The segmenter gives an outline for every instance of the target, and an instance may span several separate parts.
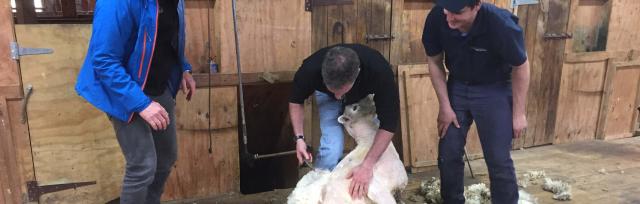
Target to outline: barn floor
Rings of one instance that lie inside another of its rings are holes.
[[[538,199],[538,203],[544,204],[551,203],[598,204],[602,203],[611,204],[623,204],[640,203],[640,161],[640,137],[606,141],[592,141],[568,144],[546,146],[514,151],[512,155],[516,165],[516,169],[520,178],[526,171],[544,170],[548,177],[565,180],[571,184],[573,197],[572,201],[556,201],[552,199],[552,194],[542,190],[541,185],[531,185],[524,189]],[[255,204],[268,203],[286,203],[286,197],[292,189],[283,189],[263,193],[248,195],[228,195],[214,198],[175,202],[171,203],[198,203],[207,204],[228,203],[232,204],[249,203]],[[424,180],[438,175],[437,168],[433,168],[423,173],[410,174],[410,182],[402,196],[403,203],[423,203],[420,197],[416,195],[419,190],[420,183]],[[488,183],[488,175],[484,160],[479,159],[471,162],[476,178],[471,179],[470,175],[466,175],[466,183],[470,184],[480,182]]]

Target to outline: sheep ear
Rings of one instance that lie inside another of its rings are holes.
[[[349,121],[349,118],[343,115],[341,116],[337,119],[340,124],[344,124]]]

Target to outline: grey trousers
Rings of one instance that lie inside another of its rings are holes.
[[[154,131],[139,115],[135,114],[131,123],[124,122],[110,117],[112,123],[115,130],[118,141],[126,160],[126,166],[120,200],[120,204],[156,204],[160,203],[160,198],[163,192],[165,183],[177,158],[177,152],[175,116],[175,101],[168,90],[162,96],[152,97],[152,100],[161,104],[169,114],[170,119],[170,123],[166,130],[160,131]]]

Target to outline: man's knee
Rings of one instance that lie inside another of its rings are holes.
[[[145,187],[149,185],[153,182],[156,171],[156,164],[155,159],[149,159],[142,163],[131,164],[127,164],[126,169],[124,184],[125,185],[135,188],[140,188]]]

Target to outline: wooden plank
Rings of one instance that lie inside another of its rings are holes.
[[[628,49],[630,50],[618,51],[602,51],[592,52],[570,53],[565,53],[565,63],[576,63],[593,62],[604,61],[611,58],[621,63],[625,61],[633,61],[640,58],[640,52],[636,49]]]
[[[315,51],[327,46],[328,34],[328,22],[327,7],[318,7],[313,9],[312,14],[312,50]]]
[[[365,35],[378,35],[382,34],[387,35],[391,35],[391,0],[369,0],[368,4],[364,8],[360,7],[366,10],[366,14],[365,16],[367,22]],[[390,40],[379,40],[366,42],[365,40],[366,45],[377,50],[388,60],[390,56]]]
[[[342,8],[337,5],[331,5],[327,7],[327,24],[328,28],[327,33],[328,38],[327,42],[328,46],[344,43],[345,37],[345,26],[343,21],[342,23],[342,18],[343,12]]]
[[[604,110],[604,113],[607,113],[603,130],[603,139],[617,139],[625,137],[629,137],[633,135],[638,127],[636,126],[639,103],[638,99],[640,96],[640,64],[636,64],[635,66],[625,66],[627,67],[616,66],[615,73],[610,86],[611,90],[609,100],[603,101],[603,103],[608,103],[608,109]]]
[[[573,53],[569,53],[565,54],[565,62],[568,63],[576,63],[593,62],[604,61],[610,58],[612,54],[611,52],[603,51],[599,51],[595,52],[587,52]]]
[[[62,16],[65,17],[76,17],[76,1],[60,1],[62,12]]]
[[[204,131],[210,128],[213,130],[230,128],[238,126],[237,107],[236,97],[237,93],[236,87],[225,87],[223,88],[212,88],[210,92],[208,89],[197,89],[196,93],[188,103],[184,98],[186,97],[181,92],[176,98],[176,124],[179,130],[195,130]]]
[[[16,19],[18,24],[33,24],[38,22],[38,21],[33,1],[16,1],[16,15],[17,19]],[[9,7],[9,9],[11,9],[6,1],[3,6]],[[13,19],[13,17],[9,17],[5,19]],[[5,10],[4,7],[3,10]]]
[[[241,51],[241,60],[244,73],[287,71],[294,71],[311,52],[311,13],[304,11],[304,1],[274,0],[267,1],[261,0],[238,1],[237,8],[237,21]],[[221,45],[220,67],[221,73],[236,73],[236,66],[235,43],[233,32],[233,27],[230,1],[216,1],[216,21],[222,21],[219,30],[221,37],[220,41]]]
[[[23,103],[21,99],[7,99],[7,105],[11,128],[10,132],[14,142],[13,145],[16,149],[16,153],[19,169],[19,174],[16,176],[20,178],[21,194],[24,195],[27,191],[25,183],[28,181],[36,180],[35,177],[31,147],[31,144],[29,132],[28,123],[22,123]]]
[[[614,80],[617,74],[616,67],[611,59],[606,61],[606,67],[602,97],[599,112],[596,130],[596,139],[605,139],[605,128],[607,124],[608,120],[608,115],[611,110],[611,104],[610,106],[612,94],[614,87]]]
[[[408,129],[409,120],[407,112],[408,110],[407,100],[406,87],[407,75],[405,69],[400,69],[399,67],[398,72],[398,77],[397,81],[399,90],[400,114],[400,130],[402,141],[402,158],[404,166],[407,167],[411,166],[411,147]]]
[[[605,73],[607,65],[606,62],[592,62],[594,63],[572,64],[564,64],[562,75],[562,82],[560,86],[558,101],[556,130],[554,143],[564,143],[595,139],[598,121],[598,117],[602,99],[602,94],[604,90]]]
[[[23,96],[24,95],[22,91],[21,90],[21,86],[17,85],[3,86],[0,85],[0,96],[2,96],[8,99],[21,99]]]
[[[280,71],[278,72],[256,73],[242,73],[242,80],[244,85],[249,85],[270,84],[270,82],[266,81],[265,78],[275,78],[275,83],[287,83],[292,81],[296,71]],[[195,81],[198,88],[209,87],[213,87],[238,86],[238,75],[230,73],[231,74],[212,74],[210,77],[209,74],[194,74],[193,76]]]
[[[12,122],[10,119],[10,114],[6,98],[0,96],[0,163],[0,170],[5,173],[0,174],[0,185],[1,189],[0,196],[0,201],[7,203],[20,203],[22,199],[21,180],[19,163],[17,159],[19,150],[18,150],[11,131],[11,126]]]
[[[18,25],[16,29],[18,41],[24,47],[45,47],[52,48],[56,51],[51,55],[28,56],[21,59],[22,75],[24,83],[33,85],[34,91],[30,98],[28,108],[29,126],[36,179],[40,185],[45,185],[74,182],[97,181],[95,185],[43,195],[40,202],[85,202],[104,203],[118,197],[121,183],[124,164],[121,151],[116,140],[112,126],[105,115],[80,98],[73,89],[78,71],[82,64],[91,33],[91,25]]]
[[[631,49],[636,49],[640,48],[640,34],[636,31],[640,29],[638,22],[640,19],[640,15],[629,15],[632,14],[637,14],[640,9],[640,1],[632,0],[617,0],[611,1],[612,3],[609,31],[607,47],[607,51],[623,51]]]
[[[395,38],[391,43],[392,64],[420,64],[426,63],[426,55],[424,47],[422,43],[422,35],[424,28],[424,23],[427,15],[435,4],[430,1],[422,1],[413,0],[409,1],[406,1],[402,4],[397,6],[403,6],[397,9],[394,5],[394,13],[392,33]],[[403,2],[401,1],[393,1],[396,2]],[[396,55],[394,59],[393,55]]]
[[[539,23],[542,18],[543,14],[540,10],[539,5],[523,5],[518,7],[518,15],[520,19],[521,26],[524,30],[525,40],[530,68],[530,84],[527,103],[526,106],[527,110],[528,126],[525,134],[518,139],[514,140],[513,147],[515,149],[534,146],[536,137],[544,137],[546,126],[546,122],[547,112],[545,111],[548,99],[542,97],[545,91],[541,85],[546,83],[546,78],[543,74],[545,70],[542,66],[542,39],[541,37],[543,30]]]
[[[213,9],[216,2],[215,0],[205,0],[201,1],[185,1],[185,18],[186,28],[185,55],[187,59],[192,65],[193,73],[209,73],[209,58],[215,59],[219,62],[221,40],[220,42],[220,36],[216,29],[219,24],[216,20],[221,21],[217,18],[214,18],[215,14]],[[211,48],[211,53],[209,53],[209,45]],[[208,42],[210,38],[211,42]]]
[[[174,168],[165,185],[165,190],[162,200],[177,200],[191,198],[196,198],[210,196],[216,196],[232,192],[239,192],[240,173],[238,152],[239,152],[237,128],[228,128],[211,131],[213,148],[211,153],[208,152],[209,144],[209,131],[199,131],[179,130],[178,157]]]
[[[7,86],[20,86],[19,72],[18,65],[16,61],[10,59],[11,53],[10,47],[8,46],[10,42],[15,42],[15,36],[13,28],[13,24],[11,8],[7,1],[6,3],[0,5],[0,28],[5,31],[0,33],[0,42],[3,46],[0,46],[0,87]]]
[[[546,82],[540,87],[542,91],[542,98],[547,99],[546,110],[541,110],[550,114],[547,115],[545,133],[542,137],[536,137],[534,144],[539,145],[547,144],[553,142],[556,134],[556,121],[561,115],[557,114],[562,110],[558,108],[559,89],[563,70],[558,68],[564,62],[565,40],[540,40],[542,44],[540,56],[542,59],[540,66],[543,70],[543,75]],[[539,16],[545,26],[541,33],[560,33],[567,32],[567,26],[569,17],[568,14],[570,2],[565,0],[542,0],[542,8],[543,15]]]

